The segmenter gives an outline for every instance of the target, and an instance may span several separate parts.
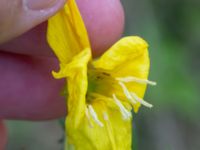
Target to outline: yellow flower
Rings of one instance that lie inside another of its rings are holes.
[[[92,60],[91,49],[86,29],[76,4],[74,0],[68,0],[64,8],[60,11],[48,21],[48,29],[47,38],[50,45],[60,62],[60,72],[53,72],[53,76],[58,79],[62,78],[66,78],[67,102],[67,106],[68,112],[66,120],[66,127],[67,141],[77,150],[130,150],[132,138],[131,135],[132,131],[131,126],[132,117],[131,112],[132,107],[136,113],[141,104],[151,108],[153,106],[142,99],[146,88],[146,84],[150,84],[154,85],[155,83],[147,80],[149,69],[149,59],[147,47],[148,47],[147,43],[139,37],[135,36],[125,37],[120,40],[109,49],[97,60]]]

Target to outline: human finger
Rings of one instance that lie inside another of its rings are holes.
[[[2,121],[0,119],[0,150],[4,150],[5,148],[6,143],[7,139],[7,136],[6,129]]]
[[[0,0],[0,43],[3,43],[13,38],[18,36],[34,27],[35,26],[45,21],[63,6],[66,0]]]
[[[124,25],[124,14],[122,6],[119,0],[100,0],[102,1],[97,0],[87,1],[77,0],[78,5],[80,9],[82,15],[88,31],[91,43],[94,56],[98,56],[109,47],[117,40],[119,39],[122,33]],[[0,45],[0,50],[21,54],[49,56],[54,56],[46,41],[46,31],[47,23],[43,23],[38,26],[30,31],[13,40],[2,45]]]
[[[11,119],[18,119],[41,120],[50,119],[62,117],[66,114],[65,98],[61,94],[61,92],[64,87],[64,80],[56,80],[52,77],[51,72],[53,70],[57,70],[58,64],[55,58],[47,58],[35,57],[20,55],[16,55],[0,52],[0,68],[1,72],[0,77],[0,118]]]

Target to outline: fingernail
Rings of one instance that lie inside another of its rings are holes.
[[[27,9],[36,10],[40,10],[47,9],[53,6],[57,1],[58,0],[24,0],[24,3],[26,4],[24,4]]]

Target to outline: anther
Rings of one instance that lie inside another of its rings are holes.
[[[89,123],[90,127],[93,127],[93,125],[90,118],[89,112],[87,106],[85,112],[85,113]]]
[[[102,122],[99,120],[97,115],[95,111],[91,105],[88,105],[88,108],[91,115],[95,122],[101,127],[103,127],[104,126]]]
[[[125,84],[120,81],[119,80],[119,84],[122,88],[124,93],[130,102],[132,104],[136,104],[137,103],[132,97],[130,93],[125,85]]]
[[[147,107],[152,108],[153,106],[153,105],[140,98],[133,92],[130,93],[134,99],[143,105]]]
[[[109,119],[109,117],[107,113],[105,112],[103,112],[103,117],[105,121],[108,121]]]
[[[119,108],[124,120],[126,120],[130,118],[131,117],[131,113],[124,107],[120,101],[116,96],[117,95],[113,94],[113,98]]]
[[[156,82],[145,79],[143,79],[131,76],[127,76],[129,77],[117,78],[115,79],[122,82],[136,82],[142,84],[148,84],[153,86],[157,84]]]

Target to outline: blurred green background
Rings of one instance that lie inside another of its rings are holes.
[[[139,35],[148,41],[149,45],[149,50],[151,61],[150,79],[158,82],[157,87],[148,87],[145,99],[155,106],[151,109],[142,107],[137,115],[134,115],[134,131],[133,144],[134,150],[200,150],[200,91],[200,0],[122,0],[126,14],[126,18],[125,35]],[[26,122],[8,121],[7,123],[9,130],[9,142],[6,150],[60,150],[62,146],[59,141],[62,137],[62,131],[57,122],[55,121],[34,123],[30,122]]]
[[[152,110],[142,107],[139,114],[135,115],[134,122],[135,131],[134,148],[140,150],[200,150],[200,108],[199,110],[200,102],[200,0],[125,0],[123,1],[126,13],[126,20],[125,35],[129,35],[132,34],[141,36],[147,40],[149,44],[149,49],[151,61],[150,79],[158,82],[157,87],[148,87],[148,90],[145,99],[151,102],[154,106]]]

